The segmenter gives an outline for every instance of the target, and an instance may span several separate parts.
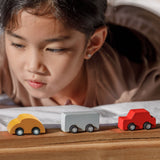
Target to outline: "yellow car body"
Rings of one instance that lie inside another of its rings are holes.
[[[30,114],[21,114],[16,118],[14,119],[9,122],[7,128],[9,133],[11,134],[15,134],[19,135],[17,133],[18,129],[21,129],[23,132],[23,134],[29,134],[33,133],[34,135],[34,130],[37,129],[39,130],[39,133],[36,134],[43,133],[45,133],[45,129],[41,122],[34,116]]]

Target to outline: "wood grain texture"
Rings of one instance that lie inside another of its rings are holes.
[[[43,159],[52,160],[82,160],[80,159],[87,160],[118,160],[138,160],[142,159],[149,160],[153,159],[158,160],[160,159],[160,129],[158,125],[156,129],[148,130],[126,131],[121,131],[120,129],[113,127],[101,127],[100,131],[89,133],[84,132],[76,134],[68,133],[64,133],[59,130],[61,129],[51,129],[47,130],[47,134],[39,135],[40,136],[29,135],[21,136],[21,137],[14,135],[9,135],[8,132],[0,132],[0,160],[9,160],[13,159],[20,160],[45,160]]]

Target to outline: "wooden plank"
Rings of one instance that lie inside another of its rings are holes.
[[[83,158],[84,160],[91,159],[95,160],[102,159],[118,159],[122,160],[127,159],[131,160],[146,159],[148,160],[155,159],[159,160],[160,158],[159,154],[160,148],[160,143],[159,139],[155,139],[154,141],[132,141],[123,142],[121,141],[115,142],[87,143],[80,143],[72,144],[74,143],[69,144],[53,145],[45,146],[41,146],[25,148],[19,148],[1,149],[0,152],[0,159],[4,159],[11,160],[9,159],[23,160],[21,159],[26,160],[30,159],[31,160],[35,159],[44,160],[44,159],[53,160],[60,159],[58,160],[69,159],[74,159],[78,160]]]
[[[74,134],[61,132],[60,129],[51,129],[47,130],[47,134],[39,135],[38,136],[32,135],[17,136],[8,134],[8,132],[0,132],[0,148],[4,148],[5,147],[10,148],[19,147],[33,147],[39,145],[46,145],[74,143],[85,142],[105,141],[112,140],[120,140],[139,139],[145,139],[160,138],[160,128],[157,127],[156,129],[146,130],[127,131],[123,131],[118,128],[114,127],[102,127],[99,131],[91,133],[85,132]],[[7,144],[10,143],[10,145]]]
[[[154,159],[160,160],[160,129],[158,125],[156,129],[148,130],[126,131],[122,131],[115,127],[102,127],[99,131],[91,133],[82,132],[77,134],[65,133],[61,132],[60,129],[51,129],[47,130],[47,134],[37,136],[31,135],[26,135],[21,137],[14,135],[9,135],[8,132],[0,132],[0,160],[3,159],[11,160],[9,159],[24,160],[32,159],[39,160],[44,159],[53,160],[60,159],[72,159],[76,160],[81,159],[90,159],[94,160],[103,159],[118,159],[122,160],[127,159],[133,160],[131,159],[145,159],[149,160]]]

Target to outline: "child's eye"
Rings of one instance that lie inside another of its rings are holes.
[[[58,49],[46,48],[46,51],[57,53],[60,52],[62,52],[66,49]]]
[[[17,48],[25,48],[25,46],[20,44],[12,43],[11,44],[11,45]]]

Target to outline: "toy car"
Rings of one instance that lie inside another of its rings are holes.
[[[35,135],[37,135],[41,133],[45,133],[45,129],[41,122],[34,116],[30,114],[21,114],[16,118],[14,119],[9,122],[7,128],[9,133],[11,134],[15,134],[19,136],[23,135],[24,134],[31,134],[31,133]]]
[[[149,130],[147,129],[155,128],[156,126],[156,119],[152,116],[150,114],[147,110],[143,109],[133,109],[131,110],[130,110],[127,116],[123,117],[119,117],[118,122],[118,127],[123,130],[130,130],[132,131],[136,129],[145,129]]]
[[[99,114],[97,112],[91,111],[82,111],[80,112],[65,112],[61,114],[61,130],[65,132],[77,133],[78,131],[82,131],[93,132],[94,130],[98,130],[99,128]]]

